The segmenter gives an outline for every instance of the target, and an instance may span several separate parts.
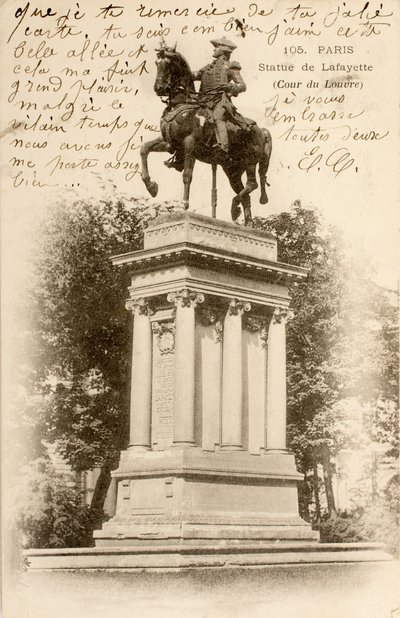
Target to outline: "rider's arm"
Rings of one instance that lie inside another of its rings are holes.
[[[233,96],[237,96],[240,93],[246,91],[246,85],[243,79],[240,74],[241,66],[238,62],[235,61],[230,63],[229,72],[228,71],[229,87],[230,85],[229,91]]]
[[[192,72],[192,77],[194,81],[198,81],[202,79],[202,76],[204,71],[206,67],[204,67],[198,71]]]

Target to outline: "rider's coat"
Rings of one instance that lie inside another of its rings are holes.
[[[237,112],[231,101],[231,96],[236,96],[240,93],[246,91],[246,85],[240,73],[241,66],[237,61],[231,62],[222,54],[212,62],[193,74],[193,80],[201,80],[200,91],[200,95],[202,95],[204,105],[211,111],[211,118],[215,124],[217,139],[219,145],[221,149],[227,152],[229,148],[228,134],[226,124],[227,117],[236,124],[245,129],[247,126],[245,121]]]

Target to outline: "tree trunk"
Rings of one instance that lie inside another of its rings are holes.
[[[312,500],[312,489],[310,486],[306,473],[305,472],[303,482],[299,486],[299,508],[300,516],[308,522],[310,522],[311,518],[309,509],[310,503]]]
[[[326,494],[328,514],[329,518],[334,518],[337,514],[333,489],[332,484],[331,462],[330,457],[330,451],[328,445],[323,445],[321,449],[322,460],[324,479],[325,490]]]
[[[321,509],[319,493],[319,489],[318,466],[318,461],[315,455],[313,455],[313,486],[315,502],[315,517],[316,523],[320,524],[321,518]]]
[[[105,462],[101,468],[100,473],[95,486],[90,506],[90,509],[95,518],[99,512],[103,509],[111,481],[111,471],[115,470],[118,466],[120,451],[127,447],[129,432],[129,410],[130,394],[127,381],[121,381],[123,382],[114,384],[115,394],[120,400],[120,407],[123,412],[121,416],[121,420],[116,432],[114,439],[114,443],[116,450],[116,454],[113,460]],[[99,521],[99,525],[103,522]]]
[[[111,480],[111,471],[113,468],[110,463],[106,463],[101,469],[94,490],[93,495],[90,506],[90,509],[95,516],[99,511],[103,508],[104,504],[110,484]]]

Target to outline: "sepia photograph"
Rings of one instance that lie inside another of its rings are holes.
[[[400,614],[399,325],[399,199],[400,5],[398,1],[276,0],[130,0],[122,3],[2,0],[1,6],[1,321],[2,617],[7,618],[160,618],[359,618],[394,618]]]

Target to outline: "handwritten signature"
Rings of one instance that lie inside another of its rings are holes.
[[[315,146],[310,151],[305,153],[298,163],[298,168],[307,173],[312,169],[315,168],[319,171],[324,166],[331,170],[336,176],[352,167],[355,161],[350,152],[347,148],[339,148],[326,155],[320,150],[320,146]]]

